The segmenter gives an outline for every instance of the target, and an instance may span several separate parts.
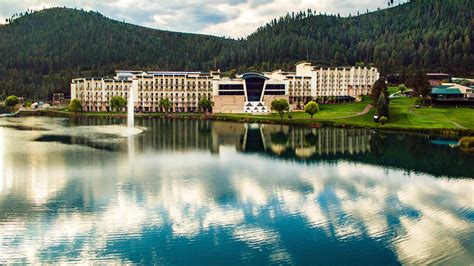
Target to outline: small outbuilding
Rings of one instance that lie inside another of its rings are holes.
[[[53,93],[52,105],[54,106],[63,105],[65,101],[64,93]]]
[[[431,92],[432,98],[434,102],[442,103],[465,104],[474,104],[474,94],[472,88],[453,83],[444,83],[441,85],[433,87]]]
[[[429,83],[430,83],[431,86],[439,86],[443,84],[443,82],[452,82],[452,79],[450,74],[442,73],[427,73],[426,75]]]

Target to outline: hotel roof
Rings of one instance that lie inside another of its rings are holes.
[[[189,72],[181,71],[183,72],[177,71],[151,71],[147,72],[147,73],[155,75],[178,75],[195,74],[201,74],[204,72]]]
[[[431,75],[444,75],[448,76],[451,74],[443,73],[427,73],[426,75],[430,76]]]
[[[143,71],[127,70],[117,70],[114,72],[119,73],[130,73],[135,74],[142,73]]]
[[[158,76],[160,75],[171,76],[196,75],[210,75],[209,73],[197,71],[152,71],[132,70],[116,70],[115,72],[122,75],[126,74],[133,75],[151,75]]]
[[[439,86],[433,87],[432,92],[430,93],[435,94],[445,94],[449,95],[464,94],[457,88],[453,88],[449,85],[441,85]]]
[[[244,72],[241,76],[240,74],[240,78],[246,80],[244,79],[257,78],[264,79],[268,80],[269,78],[264,75],[263,73],[257,72],[249,72],[245,73]]]

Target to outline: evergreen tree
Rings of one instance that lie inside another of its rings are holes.
[[[431,92],[431,87],[428,81],[426,74],[423,72],[418,72],[410,78],[405,81],[405,84],[410,87],[413,88],[415,95],[418,96],[423,97],[421,98],[426,99]]]
[[[389,102],[385,94],[383,93],[381,93],[377,102],[377,116],[378,114],[379,118],[384,117],[389,117]]]
[[[381,94],[384,94],[387,98],[388,96],[388,91],[386,83],[384,79],[380,79],[376,81],[371,91],[370,97],[371,97],[373,105],[374,104],[376,104],[379,99]]]

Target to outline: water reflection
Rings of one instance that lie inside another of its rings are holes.
[[[141,150],[161,148],[174,151],[195,149],[200,150],[210,150],[218,153],[220,146],[231,146],[243,152],[272,153],[278,155],[286,154],[301,158],[305,158],[314,156],[344,154],[363,153],[370,150],[369,142],[371,137],[370,131],[362,129],[348,129],[326,128],[317,129],[305,128],[297,128],[277,125],[243,124],[220,122],[178,120],[178,121],[156,119],[142,120],[142,126],[155,129],[161,134],[157,136],[155,132],[148,132],[138,143]]]
[[[397,151],[410,151],[411,145],[419,145],[426,150],[452,154],[456,158],[467,161],[470,157],[438,146],[433,147],[409,142],[430,143],[421,137],[380,135],[365,130],[316,129],[222,123],[202,121],[149,120],[136,121],[149,129],[143,135],[113,139],[114,150],[93,149],[80,143],[76,145],[34,141],[39,137],[56,132],[54,127],[85,125],[83,121],[64,122],[44,121],[56,125],[47,132],[33,131],[21,136],[12,128],[0,128],[0,183],[4,189],[0,191],[0,262],[70,262],[85,263],[102,262],[169,263],[174,264],[273,263],[382,264],[438,262],[464,264],[474,261],[472,245],[474,237],[473,179],[434,178],[430,171],[397,166],[395,162],[387,159],[393,148],[408,142]],[[461,170],[444,169],[444,175],[470,173],[469,165],[461,165]],[[418,163],[423,164],[428,160],[423,157],[438,158],[434,154],[418,154]]]

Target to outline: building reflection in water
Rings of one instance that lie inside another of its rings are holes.
[[[343,154],[346,153],[352,154],[357,153],[364,153],[370,151],[370,138],[371,134],[369,130],[357,129],[323,128],[318,129],[312,128],[295,128],[276,125],[244,124],[245,130],[240,144],[238,150],[249,152],[268,152],[276,155],[287,154],[292,154],[298,158],[307,158],[315,156]]]
[[[473,260],[471,246],[474,228],[472,221],[472,178],[436,178],[429,174],[386,167],[383,160],[388,149],[387,139],[363,130],[288,128],[273,125],[243,125],[234,123],[212,123],[207,121],[141,120],[143,126],[149,128],[142,136],[95,143],[98,146],[33,141],[46,132],[26,132],[24,135],[10,129],[0,129],[0,136],[8,140],[0,151],[3,190],[0,191],[0,262],[148,263],[190,264],[199,260],[201,263],[260,263],[303,264],[317,260],[325,264],[394,264],[398,262],[414,264],[442,261],[463,264]],[[328,249],[345,256],[327,258]],[[383,161],[373,161],[374,154]],[[312,162],[304,165],[295,161]],[[411,139],[400,139],[403,144]],[[334,158],[343,158],[335,163]]]
[[[464,166],[471,164],[469,156],[447,146],[440,146],[432,145],[430,139],[422,136],[410,135],[403,133],[377,133],[369,129],[292,127],[267,124],[250,124],[195,120],[168,120],[151,118],[139,120],[140,125],[150,129],[136,140],[136,152],[173,151],[209,151],[217,154],[221,148],[231,148],[244,153],[255,153],[277,159],[291,160],[309,163],[330,160],[345,160],[381,166],[398,168],[410,172],[415,171],[441,177],[445,176],[458,177],[474,176],[474,168],[468,168]]]
[[[474,176],[474,168],[464,167],[470,164],[470,157],[460,152],[447,146],[433,145],[429,137],[417,136],[400,133],[396,134],[378,133],[364,129],[324,128],[293,127],[274,125],[247,124],[198,120],[171,120],[151,118],[137,119],[137,124],[148,129],[142,134],[134,138],[134,153],[201,151],[205,151],[218,154],[221,148],[231,148],[244,153],[255,153],[273,158],[277,160],[291,160],[309,163],[315,163],[322,161],[346,160],[368,164],[402,169],[408,172],[412,171],[431,174],[440,177],[444,176],[459,177]],[[84,118],[61,123],[62,126],[77,126],[71,129],[84,128],[81,134],[71,134],[71,130],[52,130],[43,132],[35,140],[45,142],[58,142],[69,145],[78,145],[96,149],[101,151],[122,153],[128,150],[127,141],[114,137],[102,130],[100,134],[83,134],[90,131],[95,127],[100,128],[111,124],[124,123],[123,119],[111,119]],[[94,125],[85,128],[81,125]],[[32,123],[36,126],[41,123]]]
[[[144,135],[139,144],[141,150],[152,149],[163,149],[175,151],[182,150],[209,150],[213,152],[218,152],[220,146],[232,146],[242,152],[250,152],[265,153],[277,155],[293,155],[298,158],[307,158],[315,156],[327,155],[363,153],[370,151],[370,142],[371,134],[370,130],[360,129],[323,128],[292,127],[275,125],[231,123],[225,122],[195,121],[178,120],[146,119],[142,121],[142,126],[155,129],[152,133]]]

